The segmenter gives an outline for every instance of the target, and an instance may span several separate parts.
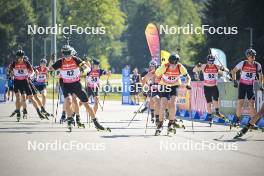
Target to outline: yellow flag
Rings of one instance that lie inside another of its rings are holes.
[[[167,63],[168,63],[168,59],[171,54],[167,51],[163,50],[161,50],[161,65],[163,65]]]

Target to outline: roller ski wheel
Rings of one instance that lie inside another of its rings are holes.
[[[13,117],[18,113],[15,109],[15,111],[13,111],[11,115],[8,117]]]
[[[240,127],[240,123],[236,122],[235,123],[231,123],[229,126],[231,131],[232,128],[239,128]]]
[[[181,128],[185,129],[186,128],[185,125],[184,125],[182,120],[179,120],[180,123],[183,123],[181,124],[175,122],[178,122],[177,118],[173,124],[172,123],[173,127],[173,128],[177,129],[175,128]]]
[[[76,121],[78,129],[79,128],[85,128],[85,126],[82,122],[81,124],[79,117],[76,117]]]
[[[158,128],[157,130],[156,128],[155,135],[155,136],[159,136],[161,134],[162,130],[162,128]]]
[[[22,118],[25,119],[27,119],[27,114],[23,114]]]
[[[77,127],[80,128],[85,128],[85,125],[82,123],[77,123]]]
[[[41,113],[48,117],[54,117],[53,114],[48,113],[46,110],[41,110]]]
[[[20,113],[17,113],[17,122],[20,122]]]
[[[73,125],[74,119],[72,118],[68,119],[67,120],[67,127],[69,130],[69,132],[72,132]]]
[[[243,136],[247,133],[252,126],[246,125],[248,126],[243,127],[237,134],[234,138],[235,139],[241,138]]]
[[[17,122],[20,122],[21,116],[21,114],[20,113],[16,113],[17,115]]]
[[[209,118],[209,127],[212,127],[213,123],[213,119],[211,118]]]
[[[97,131],[100,132],[111,132],[111,129],[109,127],[103,128],[105,127],[101,128],[96,127]]]
[[[99,124],[99,122],[95,119],[93,119],[93,124],[94,122],[95,127],[97,130],[98,131],[102,131],[111,132],[111,129],[108,127],[106,127],[106,128]]]
[[[38,110],[38,115],[41,120],[47,119],[46,118],[46,116],[40,112]]]
[[[167,136],[171,137],[176,134],[176,129],[172,127],[168,127],[167,134]]]
[[[211,120],[209,123],[209,127],[212,127],[213,123]]]
[[[67,121],[66,118],[65,114],[64,116],[63,114],[60,119],[60,124],[62,124]]]
[[[244,134],[243,133],[239,131],[235,137],[232,139],[237,139],[241,138]]]

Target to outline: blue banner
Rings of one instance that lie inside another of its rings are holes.
[[[130,85],[130,69],[131,68],[127,67],[123,69],[122,70],[122,104],[131,104],[130,95],[129,87]]]
[[[6,71],[4,67],[0,67],[0,102],[5,102],[6,100],[5,93],[6,95]]]

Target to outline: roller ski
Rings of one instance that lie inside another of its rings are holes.
[[[64,124],[62,123],[66,122],[66,115],[63,113],[60,119],[60,124]]]
[[[171,137],[176,134],[176,128],[174,128],[178,125],[176,125],[176,121],[172,120],[170,120],[168,124],[167,135],[167,136]]]
[[[178,122],[177,118],[175,121],[175,122],[174,124],[173,122],[173,127],[176,128],[181,128],[185,129],[186,128],[185,125],[184,125],[182,120],[180,118],[179,123],[175,123]],[[181,123],[181,124],[180,125],[180,123]]]
[[[167,136],[170,137],[171,137],[176,134],[176,129],[172,126],[174,125],[172,125],[168,127],[167,132]]]
[[[163,129],[163,122],[159,122],[156,124],[158,124],[155,132],[155,136],[159,136],[161,133]]]
[[[102,131],[111,132],[111,129],[108,127],[104,128],[106,127],[101,126],[98,122],[96,118],[91,120],[93,121],[93,122],[95,126],[95,127],[97,130],[98,131]]]
[[[76,119],[77,127],[80,128],[85,128],[85,126],[82,122],[81,124],[80,117],[79,115],[76,115]]]
[[[237,117],[235,120],[235,121],[230,123],[230,130],[234,127],[235,128],[239,128],[240,126],[240,119],[239,121]]]
[[[213,118],[211,116],[209,119],[209,126],[212,127],[213,123]]]
[[[17,114],[17,122],[20,122],[20,118],[21,116],[19,111],[15,114]]]
[[[73,126],[75,127],[76,126],[76,122],[75,122],[74,118],[76,115],[76,113],[74,111],[72,115],[73,121]]]
[[[48,119],[45,115],[40,112],[38,108],[37,110],[37,113],[38,115],[41,120]]]
[[[245,135],[248,131],[252,125],[249,124],[247,125],[240,130],[234,138],[234,139],[238,139]]]
[[[8,117],[13,117],[18,113],[20,113],[19,110],[14,110],[16,111],[13,111],[11,115]]]
[[[69,130],[69,132],[72,132],[73,124],[74,120],[71,116],[71,118],[68,118],[67,121],[67,127]]]
[[[41,110],[41,113],[48,117],[53,117],[53,114],[48,113],[43,107]]]

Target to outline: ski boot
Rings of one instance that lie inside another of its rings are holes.
[[[247,133],[249,129],[252,125],[249,124],[247,125],[240,130],[234,138],[235,139],[237,139],[241,137]]]
[[[80,128],[85,128],[85,126],[82,122],[81,124],[80,117],[79,115],[76,115],[76,119],[77,127]]]
[[[176,122],[174,120],[174,122],[170,120],[168,126],[167,132],[167,136],[171,137],[171,136],[176,134],[176,130],[175,126]]]
[[[72,115],[73,121],[73,125],[75,128],[76,124],[74,119],[76,118],[74,117],[77,116],[75,112],[74,111]]]
[[[18,112],[16,112],[17,116],[17,122],[21,121],[20,120],[21,115],[19,110],[15,110]]]
[[[208,120],[209,122],[209,126],[212,127],[213,123],[213,118],[211,117],[210,116]]]
[[[184,125],[182,120],[180,118],[179,123],[176,122],[178,122],[177,118],[173,124],[172,124],[174,128],[181,128],[185,129],[186,128],[185,125]],[[182,124],[179,124],[180,123]]]
[[[27,119],[27,114],[28,114],[26,109],[23,109],[23,114],[22,118],[25,119]]]
[[[72,132],[72,127],[74,119],[71,117],[69,118],[67,118],[67,127],[69,130],[69,132]]]
[[[157,123],[157,127],[155,132],[155,136],[159,136],[163,129],[163,122],[158,121],[160,122]]]
[[[39,117],[41,120],[46,119],[46,116],[45,115],[41,113],[39,109],[37,109],[37,113]]]
[[[93,124],[94,122],[95,128],[99,131],[106,131],[111,132],[111,129],[108,127],[106,127],[106,128],[100,125],[96,118],[94,118],[93,120],[92,118]]]
[[[62,124],[66,121],[66,117],[65,113],[62,113],[62,115],[60,119],[60,124]]]
[[[233,127],[238,128],[240,126],[240,122],[239,117],[238,119],[235,115],[235,119],[233,123],[232,121],[230,124],[230,131]]]
[[[49,113],[42,107],[41,109],[41,113],[45,115],[47,118],[47,120],[49,120],[48,117],[53,117],[53,115]]]

